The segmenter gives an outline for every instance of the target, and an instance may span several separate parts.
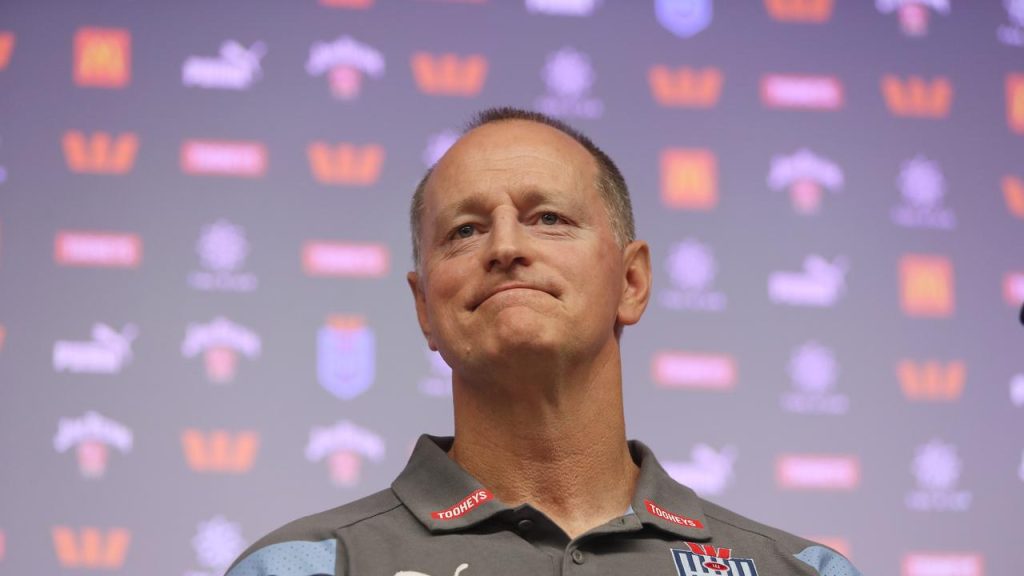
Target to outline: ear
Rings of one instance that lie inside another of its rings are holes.
[[[419,274],[413,270],[407,273],[407,282],[413,294],[418,323],[431,351],[438,351],[432,339],[427,316],[425,297],[422,284],[420,283]]]
[[[649,301],[652,279],[649,247],[646,242],[637,240],[630,243],[623,251],[624,274],[623,279],[623,290],[618,309],[617,320],[619,325],[632,325],[639,321]]]

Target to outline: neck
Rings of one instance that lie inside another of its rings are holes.
[[[557,377],[539,377],[546,371],[535,369],[512,377],[506,370],[500,381],[468,381],[453,373],[453,391],[455,410],[455,440],[449,455],[505,503],[513,507],[527,502],[548,516],[572,538],[623,514],[629,507],[639,470],[632,460],[626,441],[621,388],[621,370],[617,341],[595,363],[569,370],[553,370]]]

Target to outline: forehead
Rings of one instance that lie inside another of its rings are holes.
[[[509,120],[490,123],[472,130],[461,138],[442,158],[435,167],[425,189],[424,208],[436,216],[436,211],[471,196],[483,197],[528,192],[581,195],[596,194],[596,162],[587,150],[570,136],[554,128],[536,122],[517,120]]]

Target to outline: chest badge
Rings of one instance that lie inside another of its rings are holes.
[[[758,576],[754,561],[748,558],[732,558],[732,549],[687,542],[688,549],[671,549],[679,576]]]

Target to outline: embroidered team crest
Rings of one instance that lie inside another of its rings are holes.
[[[754,576],[758,575],[753,559],[741,558],[732,558],[732,552],[730,548],[720,548],[709,545],[703,545],[687,542],[689,550],[671,548],[679,576]]]

